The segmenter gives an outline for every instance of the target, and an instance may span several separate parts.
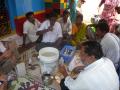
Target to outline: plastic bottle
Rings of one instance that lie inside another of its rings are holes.
[[[64,64],[64,60],[62,56],[59,60],[59,65],[63,65]]]

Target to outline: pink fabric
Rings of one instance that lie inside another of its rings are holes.
[[[119,3],[119,0],[105,0],[104,7],[102,14],[101,13],[101,18],[106,20],[108,23],[110,27],[110,32],[114,32],[115,28],[114,27],[116,22],[115,17],[116,13],[115,8]]]

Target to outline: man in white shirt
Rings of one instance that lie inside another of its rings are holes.
[[[26,17],[28,19],[24,22],[23,27],[23,35],[24,33],[23,40],[23,45],[27,44],[26,43],[26,40],[28,42],[35,42],[38,38],[40,36],[36,35],[36,33],[38,28],[39,28],[41,24],[38,20],[34,18],[34,13],[33,12],[30,12],[26,13]],[[28,38],[28,41],[27,40]]]
[[[83,42],[81,45],[80,52],[80,56],[81,60],[83,63],[85,67],[80,69],[82,70],[81,71],[75,79],[74,79],[70,76],[68,76],[68,74],[64,66],[62,64],[60,67],[60,71],[64,76],[65,77],[66,77],[64,81],[62,79],[61,85],[60,83],[61,87],[61,90],[119,90],[119,81],[118,76],[116,72],[115,68],[112,62],[108,58],[104,57],[103,58],[103,54],[101,46],[98,42],[94,41],[86,41],[88,42]]]
[[[43,37],[41,43],[38,43],[36,47],[37,51],[38,51],[42,48],[44,47],[51,46],[58,48],[59,48],[62,41],[62,35],[63,37],[62,32],[61,26],[59,22],[56,22],[56,14],[52,13],[51,12],[49,19],[45,20],[41,25],[39,29],[37,31],[37,35],[43,35]]]
[[[112,59],[112,61],[114,64],[117,70],[119,59],[120,61],[120,40],[115,34],[111,33],[109,33],[109,27],[107,23],[105,22],[100,22],[102,23],[98,23],[96,27],[96,36],[98,40],[99,40],[101,45],[102,45],[103,52],[105,57],[109,58],[111,61]]]
[[[66,9],[63,13],[62,17],[58,19],[58,21],[61,25],[62,29],[63,37],[66,37],[69,35],[69,31],[70,33],[72,29],[72,24],[70,20],[69,15],[70,14],[68,10]],[[66,35],[67,35],[67,36],[66,36]]]
[[[0,41],[0,71],[2,71],[6,74],[9,73],[12,68],[13,70],[13,66],[14,67],[16,63],[16,59],[14,54],[8,46],[8,48],[4,46],[3,42]]]

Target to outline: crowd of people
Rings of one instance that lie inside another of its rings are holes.
[[[115,14],[120,12],[119,4],[119,0],[101,0],[99,7],[103,4],[104,4],[104,8],[102,13],[100,17],[101,18],[97,23],[89,25],[88,24],[83,22],[84,18],[83,14],[82,13],[77,11],[75,7],[78,1],[80,6],[86,1],[82,0],[71,0],[70,5],[70,13],[68,9],[64,10],[63,15],[59,18],[58,18],[56,13],[52,12],[48,17],[45,21],[41,22],[34,17],[34,13],[32,12],[27,12],[25,16],[26,16],[26,20],[23,25],[23,47],[28,43],[35,43],[36,49],[36,51],[38,51],[42,48],[47,47],[54,47],[59,49],[60,50],[66,44],[68,44],[77,47],[80,51],[79,55],[84,66],[75,67],[80,71],[75,70],[74,68],[72,72],[77,73],[77,77],[75,78],[68,74],[64,65],[60,65],[59,67],[59,71],[63,74],[64,78],[62,79],[60,84],[61,88],[61,90],[119,90],[119,76],[118,78],[120,67],[120,26],[119,22],[115,21]],[[0,87],[3,88],[1,85],[6,85],[6,75],[15,67],[17,59],[16,60],[15,54],[13,50],[10,46],[9,43],[5,44],[5,42],[0,41],[0,82],[1,84]],[[4,89],[0,89],[1,90],[6,90]]]

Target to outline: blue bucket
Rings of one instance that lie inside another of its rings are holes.
[[[68,63],[72,60],[75,53],[76,48],[72,46],[68,45],[65,45],[60,52],[60,57],[63,57],[64,61],[64,63]]]

